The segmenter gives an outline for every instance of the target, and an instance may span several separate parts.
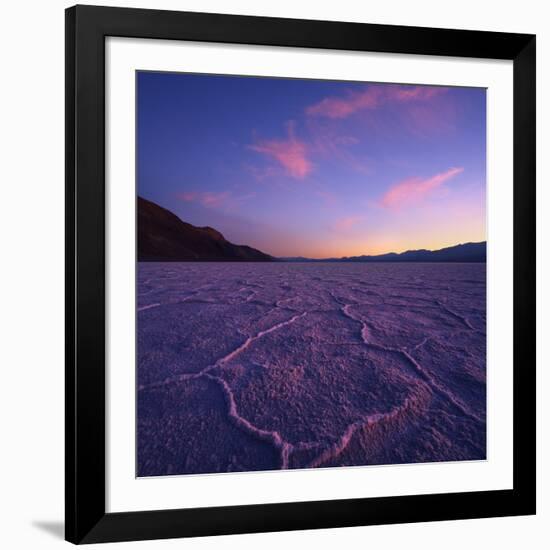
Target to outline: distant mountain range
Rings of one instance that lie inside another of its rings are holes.
[[[314,260],[300,257],[296,258],[283,258],[280,260],[291,262],[313,262],[317,261],[328,262],[474,262],[479,263],[486,262],[486,242],[479,242],[477,243],[465,243],[433,251],[424,249],[416,250],[411,250],[400,253],[390,253],[379,255],[366,255],[350,257],[319,259]]]
[[[210,227],[197,227],[183,221],[171,212],[148,200],[138,197],[137,202],[138,248],[138,261],[275,261],[273,257],[260,251],[245,245],[237,245],[227,241],[221,233]]]
[[[467,243],[432,251],[423,249],[406,251],[402,253],[390,253],[379,255],[367,255],[350,257],[319,259],[311,259],[303,257],[276,258],[246,245],[237,245],[227,241],[221,233],[211,227],[197,227],[185,222],[168,210],[139,196],[137,200],[138,236],[138,261],[247,261],[320,262],[486,262],[486,242]]]

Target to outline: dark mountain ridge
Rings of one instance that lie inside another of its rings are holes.
[[[408,262],[434,262],[481,263],[486,262],[486,242],[471,243],[471,242],[456,245],[433,251],[424,249],[416,250],[411,250],[400,253],[390,253],[379,255],[366,255],[350,257],[319,259],[314,260],[301,257],[299,258],[283,258],[282,261],[297,262]]]
[[[168,210],[139,196],[137,202],[138,248],[138,261],[274,261],[274,257],[248,246],[234,244],[226,240],[220,232],[211,227],[197,227],[185,222]]]
[[[424,249],[378,255],[365,255],[350,257],[318,259],[311,259],[303,257],[289,258],[275,258],[265,253],[246,245],[236,245],[226,240],[222,233],[211,227],[197,227],[185,222],[168,210],[139,196],[137,200],[138,220],[138,261],[268,261],[291,262],[448,262],[481,263],[486,262],[486,242],[465,243],[433,251]]]

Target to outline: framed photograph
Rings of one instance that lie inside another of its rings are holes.
[[[535,514],[535,37],[531,35],[87,6],[66,10],[66,538],[73,544]]]

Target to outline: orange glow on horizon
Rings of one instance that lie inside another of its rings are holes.
[[[368,255],[380,255],[390,253],[401,253],[410,250],[428,249],[432,251],[454,246],[470,242],[481,242],[486,241],[486,235],[484,229],[479,231],[464,232],[460,235],[455,235],[451,234],[432,238],[429,237],[420,241],[413,238],[393,239],[389,239],[375,243],[354,243],[344,247],[339,243],[326,243],[322,248],[316,247],[309,248],[303,252],[299,252],[292,254],[274,254],[272,251],[273,256],[300,257],[315,259],[338,258]]]

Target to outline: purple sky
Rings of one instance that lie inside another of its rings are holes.
[[[236,244],[246,244],[276,256],[335,257],[422,248],[435,249],[464,242],[485,240],[485,89],[326,81],[138,72],[138,194],[171,210],[184,220],[198,226],[211,225]]]

